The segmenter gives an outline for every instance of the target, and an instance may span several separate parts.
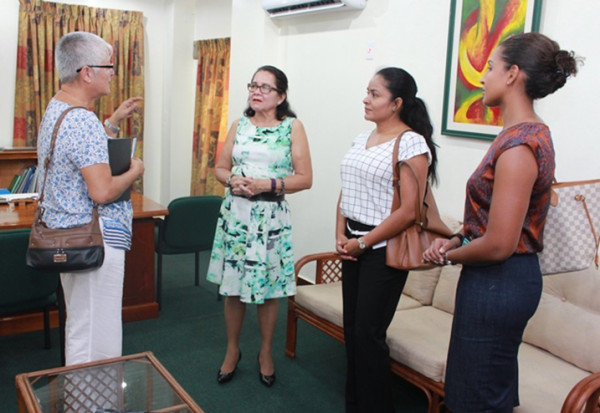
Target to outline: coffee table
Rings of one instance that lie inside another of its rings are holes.
[[[185,391],[150,351],[142,353],[76,365],[20,374],[16,376],[18,413],[143,413],[203,413],[203,411]]]

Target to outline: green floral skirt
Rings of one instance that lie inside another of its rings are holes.
[[[225,296],[239,296],[241,301],[247,303],[262,304],[267,299],[286,297],[296,293],[291,233],[291,218],[288,202],[251,201],[245,198],[232,196],[227,193],[221,208],[221,216],[218,221],[207,277],[209,281],[220,285],[219,293]]]

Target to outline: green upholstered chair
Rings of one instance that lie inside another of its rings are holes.
[[[171,201],[168,206],[168,214],[165,219],[156,221],[157,229],[155,243],[155,250],[157,254],[157,302],[161,308],[162,272],[162,255],[195,253],[195,285],[199,286],[199,252],[212,249],[216,225],[222,201],[221,197],[213,195],[202,195],[200,196],[191,196],[178,198]]]
[[[59,307],[59,322],[61,342],[61,354],[64,363],[64,307],[62,297],[57,296],[60,292],[59,273],[40,272],[27,266],[25,262],[25,256],[28,244],[30,229],[20,229],[18,230],[0,230],[0,264],[3,268],[0,272],[0,315],[4,316],[42,310],[44,314],[44,348],[51,348],[49,312],[53,308]]]

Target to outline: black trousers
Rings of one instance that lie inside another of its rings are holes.
[[[373,250],[369,249],[355,261],[343,261],[342,268],[343,307],[344,334],[347,356],[346,412],[394,412],[391,393],[391,370],[388,347],[386,343],[386,332],[395,313],[408,273],[386,266],[385,261],[385,247]]]

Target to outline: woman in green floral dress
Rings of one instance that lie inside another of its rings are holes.
[[[228,343],[225,357],[217,376],[217,381],[222,384],[232,379],[241,357],[239,339],[247,303],[256,304],[261,336],[261,347],[258,354],[259,380],[269,388],[276,381],[271,349],[278,308],[278,298],[294,295],[296,291],[291,234],[291,220],[289,206],[284,195],[310,188],[312,184],[312,170],[307,138],[302,124],[291,110],[287,98],[287,78],[281,70],[271,66],[263,66],[257,70],[248,86],[249,104],[242,117],[233,123],[216,166],[216,178],[227,187],[216,230],[207,279],[220,285],[219,291],[225,298],[225,317]]]

